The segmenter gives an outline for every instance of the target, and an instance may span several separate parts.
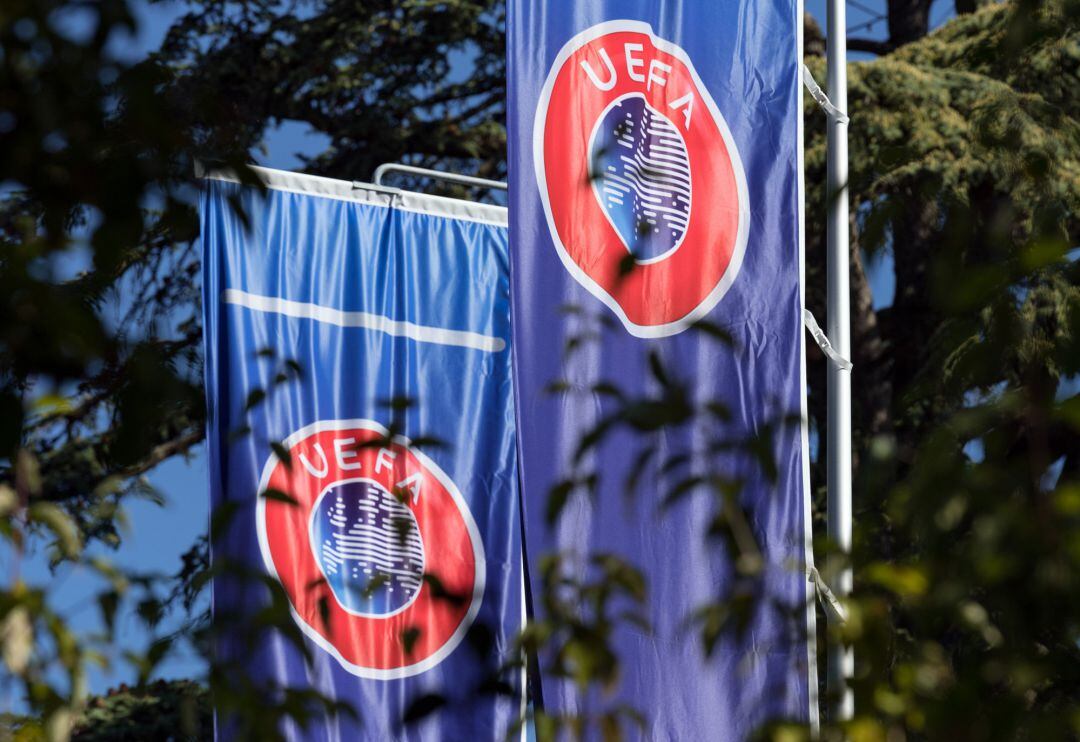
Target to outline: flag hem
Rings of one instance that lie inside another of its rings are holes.
[[[808,705],[809,722],[812,736],[816,738],[820,730],[817,660],[817,635],[815,593],[808,589],[809,576],[814,565],[808,427],[806,337],[801,321],[802,315],[806,310],[805,291],[805,231],[804,106],[804,88],[801,74],[796,73],[795,78],[797,93],[797,174],[799,282],[800,312],[799,332],[800,361],[801,449],[803,486],[804,553],[806,580],[805,584],[807,663]],[[804,0],[795,0],[797,42],[795,68],[799,70],[804,60]]]
[[[351,202],[503,227],[508,226],[507,207],[431,195],[359,182],[342,180],[251,165],[250,168],[268,189],[285,192],[316,196]],[[196,178],[243,184],[233,169],[204,169],[201,165],[196,168]]]

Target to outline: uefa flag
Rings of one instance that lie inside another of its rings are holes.
[[[289,739],[332,740],[504,739],[521,718],[524,689],[514,643],[523,617],[520,526],[509,345],[506,209],[261,169],[268,190],[242,186],[221,173],[208,176],[202,199],[208,431],[212,506],[221,526],[212,543],[214,620],[219,630],[216,653],[230,679],[264,690],[268,709],[291,692],[311,693],[348,706],[356,713],[318,713],[304,725],[284,719],[280,731]],[[216,722],[220,738],[238,735],[238,720],[223,713]],[[288,607],[284,625],[267,626],[277,595]]]
[[[645,575],[644,621],[616,621],[634,602],[630,597],[610,607],[611,645],[620,664],[613,696],[582,689],[576,658],[542,651],[537,699],[551,716],[596,722],[598,713],[630,709],[644,717],[644,740],[744,740],[766,721],[781,719],[817,723],[813,588],[806,578],[811,558],[802,312],[801,3],[796,0],[509,0],[508,23],[512,321],[526,551],[535,596],[543,590],[535,566],[556,553],[571,585],[600,578],[594,555],[616,556]],[[537,619],[547,618],[538,599]]]

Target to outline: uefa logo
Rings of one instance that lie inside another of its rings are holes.
[[[283,445],[290,455],[286,461],[273,454],[265,465],[259,492],[285,493],[286,497],[259,497],[257,518],[260,547],[267,570],[279,580],[289,598],[293,615],[302,631],[352,674],[365,678],[390,679],[412,676],[436,666],[458,646],[477,614],[484,590],[485,558],[477,527],[457,487],[435,463],[411,447],[409,441],[398,436],[388,441],[386,428],[368,420],[322,421],[294,433]]]
[[[534,126],[534,165],[549,230],[563,264],[575,280],[615,312],[629,333],[639,337],[662,337],[680,333],[712,310],[737,278],[749,232],[749,204],[743,167],[728,127],[683,49],[654,35],[648,24],[620,19],[593,26],[570,40],[556,57],[542,91]]]

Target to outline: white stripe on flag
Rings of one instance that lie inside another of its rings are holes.
[[[394,336],[406,337],[418,341],[470,348],[487,352],[499,352],[505,349],[505,341],[501,338],[472,332],[453,330],[416,324],[392,319],[381,315],[354,311],[343,311],[310,303],[298,302],[280,298],[258,295],[235,289],[226,289],[223,293],[224,302],[258,311],[271,312],[291,317],[310,319],[343,327],[354,327],[379,331]]]

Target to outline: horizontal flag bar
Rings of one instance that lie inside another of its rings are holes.
[[[377,167],[373,175],[374,185],[383,186],[383,179],[387,173],[394,172],[410,174],[437,180],[441,180],[470,186],[507,191],[509,186],[505,182],[455,173],[394,163],[384,163]]]
[[[247,167],[268,189],[281,192],[322,197],[409,212],[503,227],[507,226],[507,211],[506,207],[420,193],[389,187],[335,179],[256,166]],[[243,184],[238,173],[227,168],[211,168],[197,160],[195,170],[196,178]]]
[[[392,336],[405,337],[422,342],[470,348],[486,352],[500,352],[505,349],[506,343],[502,338],[466,331],[453,330],[396,320],[381,315],[356,311],[343,311],[314,304],[254,294],[235,289],[226,289],[223,293],[224,302],[257,311],[270,312],[296,318],[309,319],[342,327],[352,327],[380,331]]]

